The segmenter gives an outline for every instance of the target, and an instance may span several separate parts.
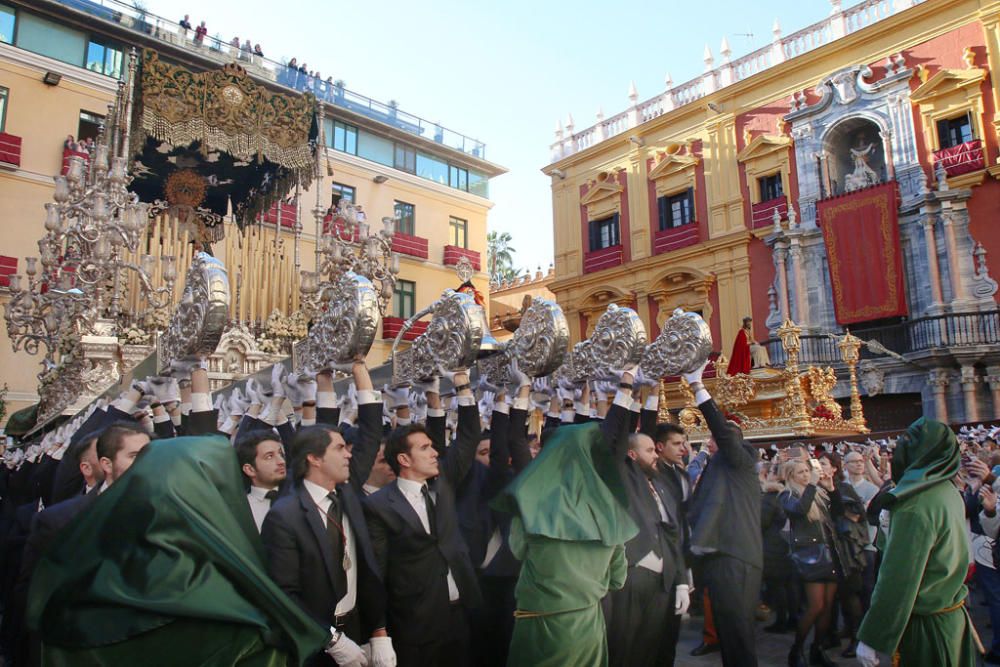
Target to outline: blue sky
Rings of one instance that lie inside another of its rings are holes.
[[[204,19],[211,34],[230,40],[235,36],[260,44],[269,59],[297,58],[326,77],[344,80],[348,88],[382,101],[397,100],[402,109],[487,143],[487,158],[508,168],[509,173],[492,181],[490,229],[511,232],[518,265],[526,268],[547,267],[552,257],[550,180],[539,171],[547,163],[556,121],[572,113],[578,130],[593,124],[599,106],[608,117],[627,108],[629,81],[635,81],[641,101],[662,92],[667,71],[677,85],[703,72],[703,50],[707,43],[717,58],[722,37],[728,37],[735,58],[770,43],[772,22],[778,17],[785,36],[828,15],[829,0],[755,0],[751,2],[719,0],[616,3],[587,0],[571,4],[524,0],[493,2],[439,0],[429,3],[396,0],[349,2],[310,0],[210,0],[145,0],[148,10],[176,21],[189,12],[193,25]]]

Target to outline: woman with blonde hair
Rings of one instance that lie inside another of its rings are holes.
[[[790,522],[791,536],[791,557],[805,590],[807,607],[799,619],[794,642],[788,658],[789,667],[805,667],[810,664],[828,667],[836,664],[824,652],[822,646],[831,622],[831,605],[836,595],[838,578],[835,562],[835,532],[830,505],[839,505],[840,497],[830,472],[824,473],[816,461],[799,459],[788,462],[782,466],[781,475],[785,481],[786,489],[781,495],[781,505]],[[808,663],[804,657],[803,647],[811,629],[815,630]]]

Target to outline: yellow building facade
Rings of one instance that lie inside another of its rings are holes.
[[[938,366],[931,374],[871,354],[872,383],[866,402],[899,400],[886,410],[902,419],[921,412],[960,421],[1000,415],[1000,364],[983,346],[988,339],[962,340],[950,333],[926,341],[914,333],[932,318],[947,318],[947,328],[996,317],[996,286],[984,257],[1000,253],[1000,238],[993,225],[1000,201],[996,67],[1000,66],[1000,3],[986,0],[941,0],[890,2],[867,0],[845,10],[837,1],[828,19],[785,36],[776,21],[772,45],[736,59],[724,39],[718,58],[706,47],[704,74],[641,102],[633,86],[628,109],[580,130],[572,121],[558,126],[550,164],[542,170],[551,177],[556,280],[549,286],[568,316],[574,340],[585,338],[609,303],[631,306],[642,318],[652,339],[675,307],[700,312],[710,324],[717,351],[728,354],[744,317],[753,316],[753,338],[774,343],[775,330],[787,319],[804,327],[803,362],[837,363],[823,339],[847,326],[830,279],[829,235],[819,222],[819,213],[837,197],[861,196],[857,181],[871,162],[871,184],[893,184],[899,209],[891,213],[903,241],[894,244],[904,270],[900,312],[848,323],[920,365]],[[859,271],[879,275],[887,269],[857,264]]]
[[[5,229],[0,257],[0,305],[6,301],[8,275],[25,273],[24,258],[38,255],[37,241],[44,233],[45,203],[52,201],[53,177],[63,169],[67,137],[76,140],[92,134],[114,100],[119,78],[127,69],[127,54],[131,48],[153,48],[164,58],[197,72],[236,62],[257,82],[281,93],[309,89],[323,104],[325,150],[320,157],[320,177],[281,208],[281,224],[276,224],[277,207],[242,236],[232,221],[225,222],[225,238],[213,244],[212,252],[226,263],[234,297],[231,312],[232,322],[262,334],[268,316],[276,310],[287,317],[299,307],[298,272],[316,268],[317,208],[324,213],[342,196],[361,207],[376,230],[382,217],[401,217],[393,247],[401,256],[397,290],[389,306],[387,330],[380,332],[369,363],[379,363],[390,353],[393,317],[401,321],[460,283],[453,266],[464,255],[477,267],[472,282],[484,293],[489,289],[485,266],[489,179],[506,171],[485,159],[485,145],[398,110],[394,103],[386,106],[327,82],[291,80],[284,64],[246,57],[226,46],[195,41],[194,34],[169,21],[113,2],[4,2],[0,3],[0,217]],[[13,351],[5,327],[0,334],[0,382],[8,384],[8,414],[38,400],[36,385],[39,357]],[[161,253],[179,255],[180,277],[193,249],[188,237],[165,230],[162,219],[152,221],[151,234],[160,235]]]

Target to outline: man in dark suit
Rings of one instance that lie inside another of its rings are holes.
[[[684,376],[695,395],[695,400],[707,423],[718,451],[709,459],[691,499],[689,517],[692,532],[690,540],[691,551],[701,562],[703,575],[720,641],[723,663],[727,667],[757,667],[754,614],[759,596],[763,563],[760,506],[761,491],[756,469],[758,457],[754,448],[744,441],[739,427],[727,419],[701,383],[704,366]]]
[[[681,510],[682,524],[687,504],[692,494],[692,485],[684,463],[684,458],[688,450],[685,432],[681,426],[669,423],[658,424],[654,431],[654,442],[659,459],[657,463],[657,467],[663,479]]]
[[[480,606],[481,597],[470,558],[459,529],[454,489],[459,485],[471,467],[481,435],[479,412],[469,385],[467,371],[453,376],[458,405],[458,428],[456,441],[442,459],[423,425],[411,425],[397,429],[389,436],[384,456],[397,475],[396,480],[365,499],[365,510],[378,563],[386,574],[388,628],[394,639],[400,666],[405,667],[448,667],[468,664],[469,638],[466,610]]]
[[[628,512],[639,528],[639,533],[625,544],[629,575],[622,589],[609,593],[604,602],[608,636],[609,664],[613,666],[636,667],[673,664],[680,627],[680,617],[688,610],[689,590],[682,549],[682,539],[678,505],[656,469],[657,455],[653,440],[647,434],[631,432],[631,388],[633,373],[626,371],[621,376],[621,384],[601,426],[605,441],[613,452],[628,498]]]
[[[262,524],[273,502],[278,498],[280,489],[286,479],[286,465],[283,445],[272,430],[256,430],[245,434],[236,440],[235,448],[244,478],[248,483],[247,499],[257,528],[261,530]]]
[[[295,436],[293,470],[297,483],[294,491],[276,501],[264,519],[261,536],[268,558],[268,571],[276,583],[318,622],[331,628],[331,640],[323,652],[312,657],[309,665],[389,666],[395,664],[392,642],[385,630],[385,606],[382,573],[374,553],[361,506],[362,487],[373,463],[381,430],[382,407],[363,362],[356,362],[352,369],[358,391],[360,434],[353,451],[349,451],[342,435],[332,425],[315,425],[300,429]],[[359,645],[370,640],[371,663]]]

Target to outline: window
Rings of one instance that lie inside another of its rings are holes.
[[[659,227],[660,231],[674,228],[694,222],[694,212],[693,189],[689,189],[677,194],[658,197]]]
[[[17,17],[17,30],[16,41],[18,47],[76,66],[81,66],[87,49],[87,35],[83,32],[26,12],[20,12]]]
[[[367,132],[361,129],[358,133],[358,154],[359,156],[377,163],[391,167],[394,166],[394,145],[392,141]]]
[[[411,204],[399,201],[395,201],[394,206],[394,213],[398,220],[396,229],[401,233],[409,235],[414,235],[415,223],[415,207]]]
[[[14,32],[16,21],[16,16],[14,8],[6,5],[0,4],[0,42],[12,44],[14,40]]]
[[[975,138],[970,114],[967,112],[961,116],[955,118],[939,120],[937,126],[940,148],[950,148],[971,141]]]
[[[447,184],[448,174],[448,165],[445,161],[423,153],[419,152],[416,155],[416,175],[443,185]]]
[[[414,315],[415,309],[415,297],[416,291],[415,282],[406,280],[397,280],[395,286],[393,300],[393,316],[404,319],[408,319]]]
[[[81,110],[79,117],[79,122],[77,136],[77,141],[80,142],[89,139],[97,140],[101,125],[104,121],[104,116]]]
[[[453,166],[449,166],[449,184],[451,187],[466,191],[469,191],[468,178],[468,171],[463,168]]]
[[[462,219],[452,216],[449,221],[451,245],[468,249],[468,241],[467,237],[468,233],[468,225],[467,220]]]
[[[355,155],[358,153],[358,131],[357,127],[337,121],[329,121],[325,129],[327,145],[332,148],[339,151]]]
[[[602,219],[590,221],[589,226],[589,233],[590,237],[589,242],[591,252],[615,246],[620,245],[619,226],[619,214],[615,213],[614,215]]]
[[[760,191],[760,201],[763,202],[779,198],[783,196],[783,190],[781,178],[781,172],[775,174],[759,178],[758,180]]]
[[[91,71],[115,78],[120,78],[123,70],[124,50],[121,46],[94,37],[89,42],[85,67]]]
[[[400,144],[396,144],[394,154],[394,168],[411,173],[416,173],[416,154],[415,150],[406,146]]]
[[[344,199],[347,203],[356,204],[356,190],[354,187],[334,182],[332,185],[332,206],[337,207],[341,199]]]
[[[4,132],[5,128],[6,112],[9,90],[4,87],[0,87],[0,132]]]

